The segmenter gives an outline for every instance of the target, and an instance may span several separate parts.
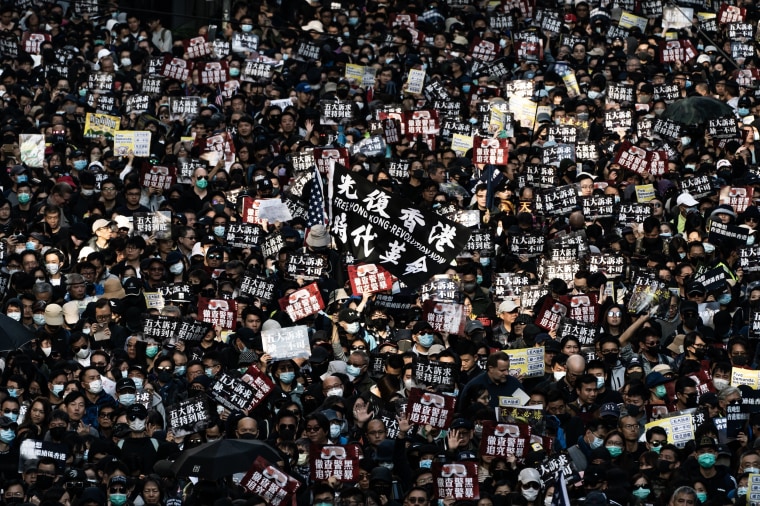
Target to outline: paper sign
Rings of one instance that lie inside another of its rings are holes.
[[[331,477],[336,477],[339,481],[349,483],[357,483],[359,476],[360,449],[358,445],[352,444],[339,446],[337,445],[312,445],[309,454],[310,471],[312,480],[326,480]]]
[[[638,203],[639,202],[648,202],[654,199],[656,196],[655,190],[653,184],[648,184],[644,185],[636,185],[635,188]]]
[[[544,359],[545,347],[535,347],[533,348],[528,348],[504,350],[510,356],[510,375],[515,376],[523,376],[527,378],[532,377],[540,377],[544,375],[545,369]]]
[[[86,138],[98,138],[102,136],[109,140],[114,138],[115,132],[119,130],[120,122],[120,117],[103,114],[86,113],[83,135]]]
[[[667,433],[667,442],[673,444],[679,448],[684,448],[687,443],[694,439],[694,427],[691,414],[685,414],[663,419],[647,423],[645,426],[645,431],[655,426],[659,426],[665,429]]]
[[[34,168],[43,167],[45,158],[45,139],[43,134],[19,134],[19,146],[21,161],[28,166]]]
[[[437,428],[449,428],[455,411],[456,402],[456,398],[452,396],[429,392],[423,390],[418,388],[412,388],[409,392],[406,412],[410,423],[417,425],[430,425]]]
[[[362,265],[349,265],[347,269],[351,286],[351,291],[355,294],[374,293],[391,289],[393,282],[391,273],[378,264],[364,264]]]
[[[288,505],[288,498],[295,498],[295,493],[300,487],[300,483],[294,478],[280,470],[274,465],[259,455],[254,461],[252,466],[243,478],[240,483],[245,489],[260,497],[268,504],[272,506]]]
[[[408,76],[407,81],[406,91],[412,94],[421,94],[423,90],[426,74],[425,70],[414,69],[410,69]]]
[[[731,380],[730,384],[733,386],[747,385],[756,390],[760,389],[760,371],[733,367],[731,374]]]
[[[433,474],[435,482],[436,497],[452,497],[456,500],[467,501],[477,501],[479,498],[479,488],[477,462],[456,462],[443,464],[439,462],[434,462],[432,466]]]
[[[311,356],[311,349],[309,341],[308,327],[301,325],[297,326],[262,331],[262,335],[263,351],[271,356],[273,361],[297,358],[307,358]]]
[[[114,135],[114,152],[116,156],[125,156],[133,155],[137,157],[150,157],[151,131],[116,131]]]

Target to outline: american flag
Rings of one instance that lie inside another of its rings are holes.
[[[327,223],[321,177],[316,167],[315,166],[309,197],[307,216],[307,225],[309,228],[315,225],[324,225]]]

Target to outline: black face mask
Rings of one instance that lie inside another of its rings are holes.
[[[605,362],[609,365],[614,365],[617,363],[619,356],[618,354],[607,354],[603,356]]]
[[[35,487],[41,490],[47,490],[54,484],[55,478],[51,476],[43,475],[38,474],[36,482]]]
[[[628,382],[637,381],[642,381],[642,380],[644,376],[642,372],[634,372],[626,375],[626,378]]]
[[[172,372],[160,372],[158,376],[159,381],[163,383],[167,383],[171,381],[173,374]]]
[[[374,328],[379,329],[383,329],[387,326],[388,322],[388,318],[376,318],[371,320],[371,324]]]
[[[252,440],[256,439],[256,436],[250,433],[246,433],[239,436],[239,439],[248,440]]]
[[[747,364],[748,361],[746,356],[737,356],[732,359],[734,365],[738,365],[742,366]]]
[[[699,321],[698,317],[688,317],[683,320],[684,326],[690,329],[696,329],[698,326],[698,321]]]
[[[629,404],[625,406],[627,412],[629,416],[631,416],[635,417],[639,415],[640,411],[640,407],[636,405],[633,405]]]
[[[686,399],[685,406],[688,408],[693,408],[697,407],[697,395],[698,394],[694,393],[692,394],[686,395]]]
[[[658,460],[657,465],[657,470],[661,473],[666,473],[671,471],[671,463],[670,461],[662,460]]]
[[[65,435],[67,431],[67,427],[54,427],[49,429],[50,434],[53,439],[57,441],[61,441]]]

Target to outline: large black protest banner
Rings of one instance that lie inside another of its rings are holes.
[[[351,173],[343,166],[336,164],[331,178],[330,193],[332,233],[338,242],[360,262],[380,264],[411,287],[423,285],[432,275],[443,272],[467,244],[471,231],[465,227],[434,213],[417,209],[410,203]]]

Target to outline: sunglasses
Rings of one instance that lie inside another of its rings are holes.
[[[539,490],[541,485],[537,482],[530,482],[522,484],[522,488],[525,489],[532,489]]]
[[[224,257],[222,255],[216,254],[212,254],[207,256],[207,258],[210,260],[220,260]]]

